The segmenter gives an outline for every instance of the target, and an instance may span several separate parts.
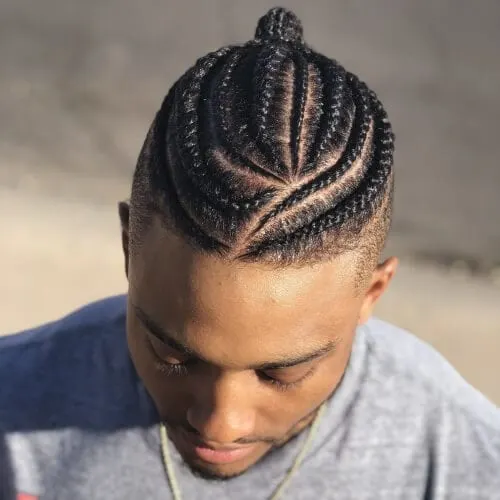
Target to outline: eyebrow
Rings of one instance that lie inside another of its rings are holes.
[[[175,340],[172,336],[168,334],[155,322],[142,310],[139,306],[133,305],[135,311],[138,318],[149,331],[155,337],[173,349],[174,349],[185,355],[193,356],[199,358],[200,356],[191,349],[179,342]]]
[[[248,366],[249,369],[263,371],[270,370],[274,370],[292,367],[312,361],[319,358],[336,349],[339,340],[331,340],[324,345],[306,354],[288,358],[278,361],[264,362]],[[133,305],[136,314],[139,319],[152,335],[173,349],[185,355],[197,358],[210,364],[210,362],[188,347],[176,340],[169,334],[165,331],[138,306]]]

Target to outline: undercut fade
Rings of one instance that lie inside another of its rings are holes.
[[[304,43],[301,23],[292,12],[276,7],[260,19],[254,39],[244,45],[225,47],[200,59],[171,88],[153,122],[139,157],[133,181],[131,201],[131,243],[138,246],[154,215],[159,216],[165,227],[175,231],[201,251],[218,254],[229,259],[265,262],[281,265],[304,264],[330,258],[350,250],[360,250],[374,263],[378,258],[389,229],[392,206],[394,137],[386,112],[374,92],[337,62],[316,52]]]

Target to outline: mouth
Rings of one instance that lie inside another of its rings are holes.
[[[206,463],[217,465],[221,465],[230,464],[242,460],[252,454],[256,448],[256,444],[239,446],[225,446],[215,445],[205,442],[197,437],[182,431],[175,432],[174,439],[181,453],[183,452],[189,455],[194,456]]]

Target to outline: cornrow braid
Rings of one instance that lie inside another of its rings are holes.
[[[306,102],[308,93],[309,79],[309,70],[307,60],[302,51],[298,51],[294,58],[296,70],[294,96],[295,100],[293,108],[291,145],[292,149],[292,172],[295,177],[299,170],[301,139]]]
[[[281,182],[281,180],[275,173],[256,163],[249,158],[244,158],[242,152],[250,142],[248,131],[249,127],[248,123],[232,124],[235,120],[235,114],[243,115],[248,110],[244,109],[236,110],[230,105],[235,96],[231,95],[232,82],[234,78],[234,73],[244,54],[240,51],[234,51],[228,58],[219,75],[219,81],[216,82],[218,88],[215,92],[214,99],[216,108],[216,113],[214,113],[215,123],[215,127],[218,128],[218,139],[235,164],[247,169],[257,175]]]
[[[179,85],[176,101],[178,119],[177,124],[179,128],[175,136],[179,153],[179,159],[182,163],[183,171],[193,180],[208,177],[208,171],[204,168],[204,154],[200,147],[199,104],[201,97],[201,89],[205,78],[213,67],[230,51],[226,48],[199,59],[195,66],[188,72],[184,78],[182,91]],[[211,196],[210,185],[205,182],[197,182],[196,184],[202,192],[209,197]],[[217,201],[226,205],[228,197],[220,197]]]
[[[254,93],[253,99],[254,133],[257,144],[264,154],[271,166],[271,168],[280,179],[288,180],[289,176],[287,166],[282,163],[277,152],[277,142],[273,136],[269,133],[270,128],[269,124],[273,99],[277,90],[277,86],[281,83],[279,77],[279,73],[291,49],[283,44],[276,44],[264,49],[258,58],[255,65],[255,69],[253,77]]]
[[[349,90],[347,86],[345,70],[334,61],[315,53],[314,60],[321,74],[324,82],[331,82],[325,89],[324,109],[322,111],[322,121],[319,133],[312,149],[312,155],[307,158],[307,162],[302,171],[303,175],[305,175],[316,169],[319,161],[325,150],[330,149],[334,146],[338,145],[343,130],[339,129],[342,114],[348,113],[349,109],[346,102],[349,96]]]
[[[204,84],[209,90],[209,85],[206,81],[210,71],[230,53],[231,48],[224,48],[200,59],[191,71],[187,74],[182,95],[176,102],[181,105],[178,113],[179,119],[177,123],[178,127],[175,137],[177,143],[178,157],[183,166],[183,171],[192,182],[192,187],[199,189],[201,194],[207,198],[213,204],[229,210],[247,210],[259,206],[266,193],[252,198],[242,197],[238,199],[221,184],[215,187],[212,181],[216,176],[209,176],[210,170],[206,168],[210,161],[207,157],[207,147],[201,148],[201,137],[203,130],[199,123],[199,102],[205,99],[203,88]]]
[[[259,20],[254,39],[243,45],[226,47],[200,58],[172,87],[155,119],[140,156],[134,177],[131,201],[131,218],[140,221],[150,220],[141,212],[150,211],[162,218],[167,226],[187,237],[193,246],[207,252],[217,252],[226,258],[291,263],[322,259],[351,248],[371,247],[380,251],[388,231],[392,206],[394,137],[386,112],[375,93],[337,62],[317,53],[304,43],[301,22],[287,9],[275,8]]]
[[[373,116],[371,112],[371,103],[365,86],[360,84],[354,76],[352,90],[356,107],[354,122],[347,144],[339,161],[330,168],[308,182],[298,188],[266,214],[262,216],[261,220],[255,229],[254,234],[261,230],[267,223],[286,210],[312,195],[313,195],[339,181],[349,170],[354,162],[359,156],[365,144],[367,136]],[[346,197],[351,193],[345,189],[340,195],[337,202]],[[332,130],[330,123],[325,123],[322,135],[325,135],[325,130]],[[336,115],[331,113],[330,117],[331,121],[336,121]]]

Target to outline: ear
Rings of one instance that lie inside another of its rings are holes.
[[[128,279],[129,257],[129,225],[130,207],[127,202],[120,202],[118,206],[121,226],[121,232],[122,248],[124,256],[125,262],[125,272]]]
[[[392,279],[396,272],[398,265],[398,259],[394,257],[390,257],[385,261],[377,266],[374,272],[368,289],[365,295],[361,309],[358,323],[363,324],[372,316],[375,305],[383,294],[387,289]]]

